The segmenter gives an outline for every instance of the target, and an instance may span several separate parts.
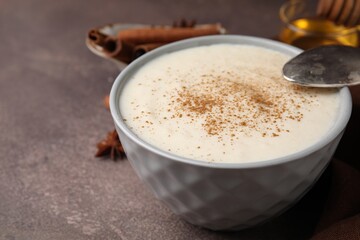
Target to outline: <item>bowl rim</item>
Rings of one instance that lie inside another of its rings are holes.
[[[119,98],[124,87],[129,78],[142,66],[153,59],[167,53],[175,52],[176,51],[193,47],[210,45],[215,44],[239,44],[263,47],[290,55],[294,56],[302,52],[302,50],[287,44],[265,38],[242,35],[217,35],[213,36],[203,36],[179,41],[162,46],[145,54],[132,62],[123,70],[122,70],[113,83],[110,94],[110,111],[115,125],[130,139],[138,145],[155,154],[173,161],[204,167],[226,169],[242,169],[267,167],[281,164],[299,159],[309,155],[324,147],[336,138],[345,128],[350,118],[352,107],[351,93],[347,87],[339,88],[340,100],[340,106],[338,117],[336,121],[329,131],[318,141],[314,144],[306,148],[292,154],[277,158],[259,161],[240,163],[228,163],[210,162],[188,158],[170,153],[152,145],[139,137],[126,125],[121,116],[121,112],[119,104]]]

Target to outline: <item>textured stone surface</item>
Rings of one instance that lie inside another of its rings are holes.
[[[107,0],[101,1],[90,0],[78,1],[13,0],[0,2],[0,211],[0,239],[8,240],[78,239],[210,239],[301,239],[309,234],[316,216],[306,197],[299,205],[280,217],[258,228],[235,233],[217,233],[195,227],[179,219],[149,193],[134,173],[128,161],[116,162],[94,159],[95,145],[113,126],[110,115],[103,107],[102,100],[109,91],[118,70],[113,64],[94,55],[85,46],[84,41],[87,31],[92,27],[112,22],[126,22],[168,24],[183,17],[196,20],[200,23],[221,22],[231,33],[273,37],[279,31],[278,9],[283,0],[266,1],[236,0],[222,1],[218,0],[174,1],[155,0],[151,1],[142,0],[124,1]]]

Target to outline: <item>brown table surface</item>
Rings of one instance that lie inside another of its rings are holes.
[[[0,212],[0,239],[12,240],[25,239],[187,239],[304,239],[311,233],[315,219],[311,209],[303,207],[305,199],[289,211],[270,222],[255,228],[233,233],[213,232],[190,225],[177,217],[151,194],[139,180],[126,160],[118,162],[100,160],[94,157],[96,143],[109,131],[114,128],[110,115],[103,106],[103,97],[109,93],[112,84],[119,71],[114,64],[91,53],[84,44],[86,33],[91,28],[108,23],[120,22],[125,23],[169,24],[182,18],[196,19],[198,23],[222,23],[230,33],[250,35],[272,38],[279,32],[280,24],[277,11],[284,0],[190,0],[176,1],[154,0],[117,0],[50,1],[42,0],[2,0],[0,4]]]

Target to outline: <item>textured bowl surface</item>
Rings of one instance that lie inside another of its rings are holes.
[[[261,162],[245,163],[209,163],[180,157],[160,150],[143,141],[132,132],[122,120],[119,105],[119,97],[124,86],[134,72],[147,62],[163,54],[191,47],[221,43],[246,44],[269,48],[290,55],[294,56],[300,53],[299,49],[274,41],[253,37],[243,36],[225,35],[194,38],[170,44],[146,54],[130,64],[117,78],[111,91],[110,106],[115,125],[130,162],[137,174],[155,195],[162,201],[176,214],[193,224],[215,230],[237,230],[253,226],[281,213],[299,200],[311,187],[321,175],[328,164],[340,140],[351,113],[351,98],[349,90],[345,88],[340,90],[340,101],[341,109],[332,129],[314,145],[301,151],[285,157]]]

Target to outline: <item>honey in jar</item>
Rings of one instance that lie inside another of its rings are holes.
[[[289,1],[282,6],[280,10],[280,17],[284,24],[284,26],[279,35],[279,39],[283,42],[290,44],[303,49],[308,49],[322,45],[330,45],[334,44],[352,46],[357,47],[359,42],[359,37],[357,27],[347,27],[342,25],[338,25],[331,21],[320,17],[316,17],[316,12],[310,10],[311,7],[308,2],[303,0],[304,1]]]

